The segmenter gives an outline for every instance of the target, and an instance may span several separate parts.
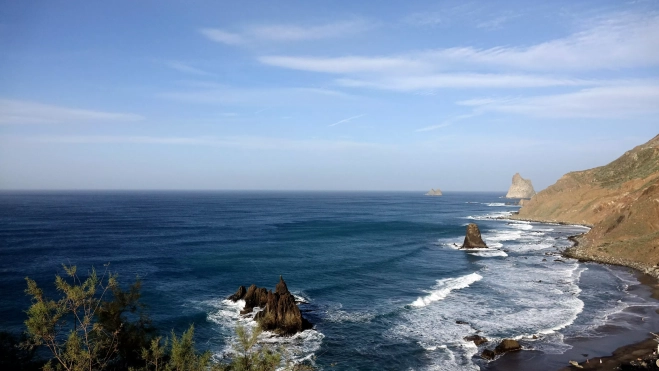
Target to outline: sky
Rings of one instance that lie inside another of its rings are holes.
[[[199,0],[27,1],[0,0],[0,189],[323,190],[383,190],[506,191],[515,172],[532,180],[537,191],[549,186],[567,172],[602,166],[659,133],[659,1],[321,1],[203,1]]]

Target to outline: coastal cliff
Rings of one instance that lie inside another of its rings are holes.
[[[516,219],[590,225],[592,230],[574,239],[577,244],[565,253],[570,257],[632,267],[653,275],[659,278],[659,134],[651,140],[629,151],[608,165],[588,170],[568,173],[561,178],[553,185],[542,191],[525,203],[517,215],[512,216]]]
[[[518,198],[527,199],[533,197],[536,193],[533,187],[532,183],[530,179],[525,179],[517,172],[512,179],[512,183],[505,198]]]

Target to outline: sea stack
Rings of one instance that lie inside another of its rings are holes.
[[[531,180],[522,178],[520,174],[516,173],[512,179],[512,184],[509,189],[506,198],[514,198],[529,199],[535,195],[536,193],[533,187]]]
[[[442,193],[440,189],[439,188],[437,189],[432,189],[424,195],[429,196],[442,196]]]
[[[244,286],[240,286],[237,292],[229,297],[228,299],[233,301],[244,300],[246,304],[241,314],[247,314],[252,312],[254,308],[258,307],[263,308],[254,317],[264,331],[273,331],[280,335],[291,335],[312,328],[311,323],[302,316],[300,311],[296,304],[294,296],[290,293],[282,276],[280,276],[280,280],[276,287],[274,292],[252,285],[246,290]]]
[[[464,242],[461,248],[467,249],[472,248],[487,248],[487,246],[482,239],[480,231],[477,225],[472,223],[467,225],[466,234]]]

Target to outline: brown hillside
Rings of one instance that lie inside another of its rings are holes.
[[[577,258],[631,266],[659,277],[659,134],[651,140],[629,151],[608,165],[588,170],[568,173],[551,186],[536,195],[521,208],[519,214],[514,218],[530,220],[560,222],[591,225],[592,229],[579,239],[579,245],[571,249],[567,254]]]

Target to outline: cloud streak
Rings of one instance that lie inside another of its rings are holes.
[[[236,32],[232,32],[217,28],[203,28],[199,29],[200,33],[210,40],[229,45],[236,45],[251,44],[265,42],[289,42],[315,40],[343,37],[359,33],[375,26],[371,23],[361,19],[354,19],[318,25],[311,25],[305,26],[286,24],[256,25],[245,27],[240,31]]]
[[[580,86],[601,84],[601,82],[595,81],[536,75],[515,74],[473,73],[456,73],[454,74],[430,74],[418,76],[385,77],[368,79],[351,79],[345,78],[336,80],[337,85],[348,87],[363,87],[387,90],[410,91],[440,88],[529,88],[566,86]]]
[[[265,105],[269,106],[255,112],[255,114],[271,108],[277,105],[300,104],[304,103],[309,104],[316,102],[325,102],[328,100],[348,100],[356,98],[357,96],[337,90],[318,88],[242,88],[227,86],[213,85],[206,88],[200,87],[178,91],[165,92],[157,94],[158,97],[175,101],[200,104],[245,105]]]
[[[189,65],[181,62],[175,61],[170,61],[165,63],[168,67],[181,72],[201,76],[214,76],[214,74],[209,72]]]
[[[95,135],[83,136],[1,136],[14,142],[18,140],[36,143],[59,144],[120,144],[155,145],[202,146],[238,149],[280,151],[310,151],[308,152],[351,150],[376,149],[388,149],[388,146],[376,143],[341,140],[306,139],[296,139],[269,137],[245,136],[211,137],[171,137],[149,136],[117,136]]]
[[[528,46],[499,46],[488,48],[478,48],[471,46],[454,47],[399,54],[371,56],[355,56],[263,55],[257,59],[263,64],[281,68],[337,75],[336,84],[347,87],[407,91],[441,88],[526,88],[569,86],[591,86],[602,85],[601,81],[568,77],[576,72],[606,71],[659,66],[659,13],[641,14],[619,13],[582,22],[582,29],[567,36]],[[516,15],[511,13],[484,23],[482,27],[495,27]]]
[[[340,120],[332,124],[328,125],[330,127],[335,126],[340,124],[349,122],[355,119],[365,116],[365,114],[361,114],[359,115],[354,116],[344,119]]]
[[[612,119],[628,118],[659,114],[659,85],[629,85],[627,86],[608,86],[589,88],[569,93],[518,98],[502,98],[498,99],[488,98],[467,100],[456,103],[460,105],[472,107],[478,112],[495,112],[515,114],[539,118],[589,118]]]
[[[45,124],[68,123],[87,123],[110,122],[129,122],[142,121],[144,117],[140,115],[129,113],[119,113],[72,108],[20,100],[0,99],[0,124]]]

